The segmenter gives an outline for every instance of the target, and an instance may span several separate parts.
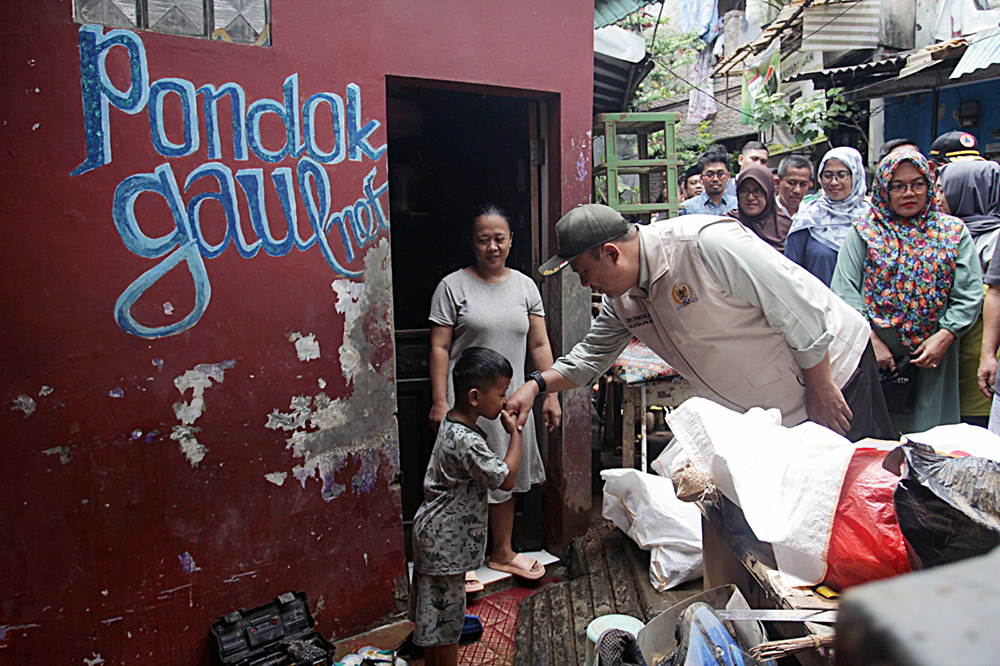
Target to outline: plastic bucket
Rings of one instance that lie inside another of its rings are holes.
[[[635,635],[644,627],[644,623],[634,617],[618,614],[610,614],[595,618],[589,623],[586,633],[587,638],[586,651],[586,666],[593,666],[595,659],[595,653],[596,645],[602,633],[610,629],[621,629]]]

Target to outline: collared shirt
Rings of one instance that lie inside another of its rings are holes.
[[[705,192],[695,197],[684,202],[681,214],[706,214],[724,216],[731,211],[737,209],[738,203],[736,196],[730,195],[728,192],[724,194],[718,205],[712,203],[707,194]]]
[[[797,363],[803,368],[812,368],[825,357],[833,337],[827,329],[825,312],[822,308],[808,301],[787,274],[779,261],[767,260],[771,253],[754,252],[747,244],[761,242],[741,225],[720,223],[705,227],[698,235],[697,247],[711,278],[726,292],[762,309],[772,327],[783,335]],[[632,333],[616,316],[610,299],[606,295],[602,302],[601,312],[582,341],[551,367],[578,386],[590,385],[607,370],[632,338]],[[638,288],[648,293],[650,285],[649,269],[640,244],[640,268]],[[734,349],[720,349],[720,353],[740,353]]]
[[[777,210],[785,214],[790,218],[794,216],[789,210],[782,200],[780,194],[775,197],[775,205]]]

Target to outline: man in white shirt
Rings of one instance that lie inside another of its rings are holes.
[[[789,155],[780,161],[776,177],[776,188],[778,192],[777,203],[790,217],[794,217],[813,184],[814,178],[814,171],[812,162],[806,157],[799,155]]]

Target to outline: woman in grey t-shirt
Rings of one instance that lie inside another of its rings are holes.
[[[453,403],[451,371],[457,359],[467,347],[480,346],[494,350],[509,359],[514,371],[509,394],[523,384],[526,352],[530,352],[533,365],[538,370],[548,369],[554,362],[544,320],[544,311],[537,286],[529,277],[504,265],[511,249],[512,234],[507,213],[495,206],[484,206],[472,223],[472,247],[476,263],[447,275],[439,284],[433,294],[430,314],[431,334],[430,373],[433,403],[429,418],[431,427],[437,428]],[[530,579],[540,578],[546,570],[536,560],[514,552],[511,543],[514,512],[513,492],[527,492],[532,485],[544,482],[545,474],[538,448],[533,421],[530,417],[523,432],[523,448],[520,470],[513,491],[489,491],[489,521],[493,545],[488,566]],[[499,457],[504,455],[508,440],[499,422],[480,419],[479,425],[487,434],[487,444]],[[561,410],[556,394],[549,394],[543,402],[543,420],[550,431],[560,424]],[[482,589],[474,577],[466,584],[469,591]]]

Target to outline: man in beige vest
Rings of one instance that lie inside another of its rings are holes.
[[[601,311],[586,337],[547,371],[536,373],[508,399],[507,410],[518,414],[522,425],[538,393],[589,385],[610,367],[634,334],[695,386],[700,395],[742,413],[753,407],[778,408],[787,427],[811,420],[855,441],[867,437],[895,438],[888,416],[866,320],[815,277],[774,250],[734,219],[710,215],[689,215],[646,226],[633,226],[607,205],[586,204],[569,211],[556,225],[559,252],[539,269],[547,277],[570,265],[583,284],[604,295]]]

